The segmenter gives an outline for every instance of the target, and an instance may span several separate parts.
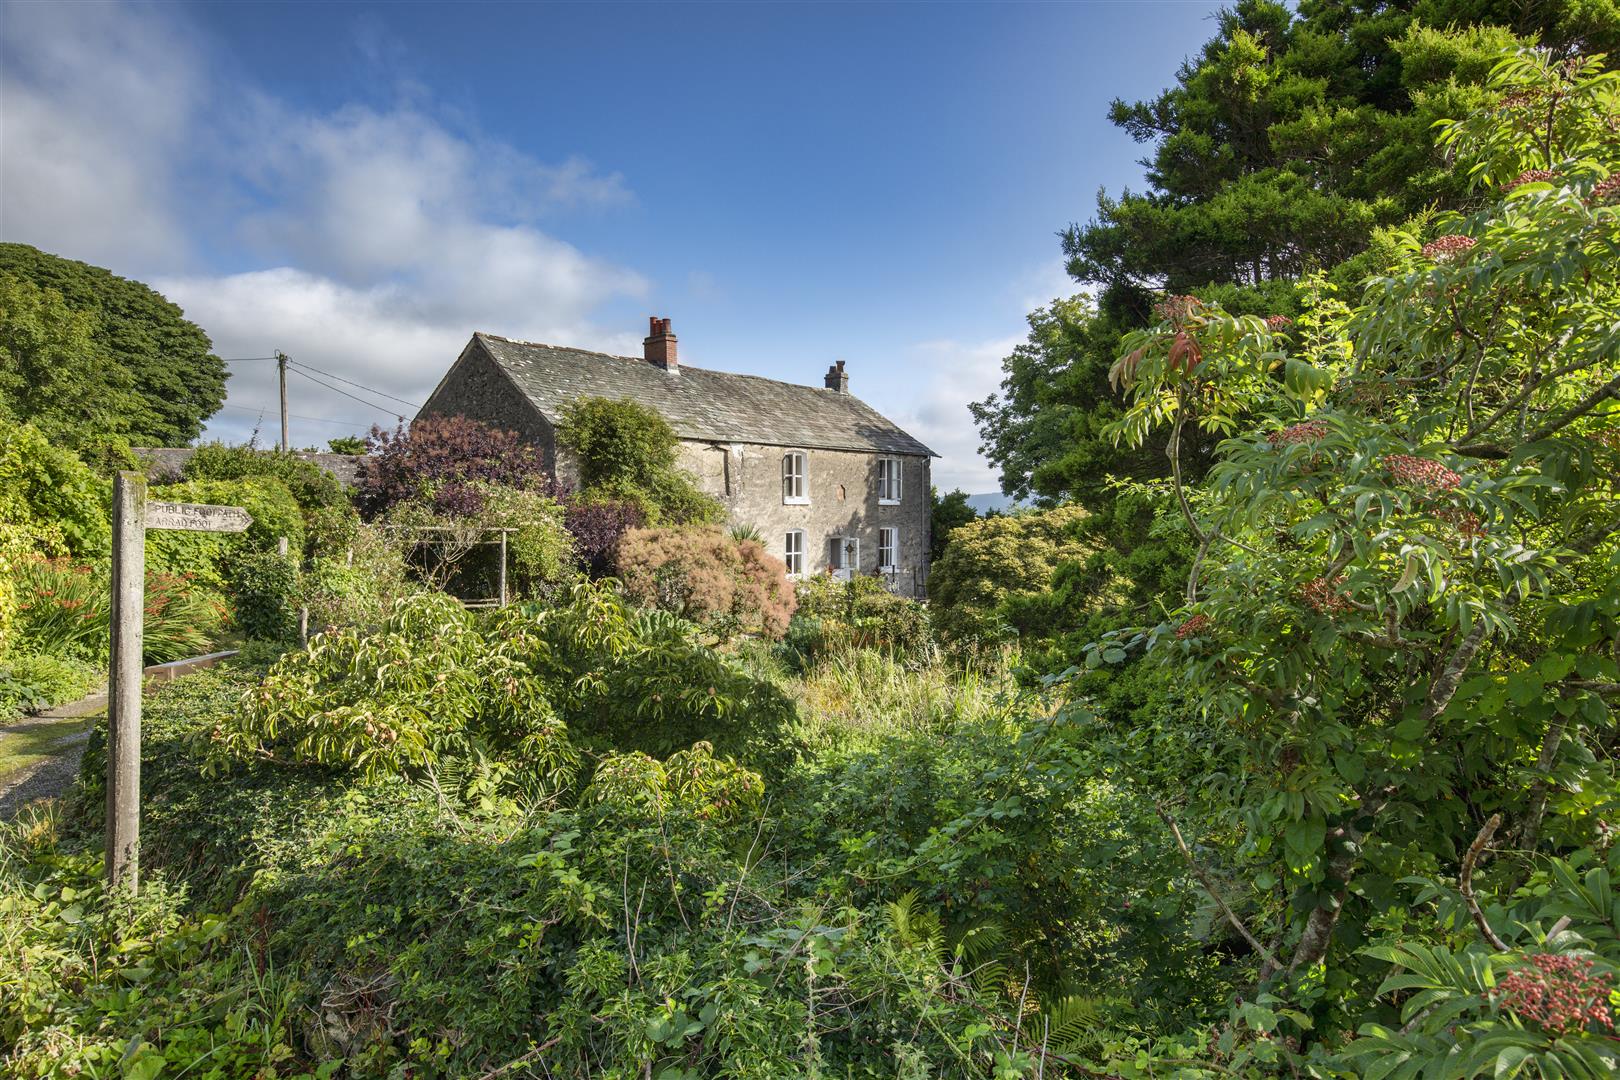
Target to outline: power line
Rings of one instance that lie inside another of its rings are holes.
[[[288,362],[294,367],[317,373],[355,387],[417,409],[421,408],[420,404],[409,401],[365,385],[302,363],[289,358]]]
[[[366,406],[391,415],[398,416],[399,411],[364,399],[314,377],[301,370],[294,368],[294,373],[299,374],[306,379],[343,396]]]
[[[228,363],[271,361],[277,359],[274,355],[267,357],[229,358],[223,358],[221,362]]]
[[[288,413],[289,417],[307,421],[332,424],[340,426],[365,428],[370,426],[370,421],[336,420],[328,418],[320,418]],[[262,417],[275,412],[271,407],[253,407],[234,405],[227,403],[221,407],[247,412],[257,413]]]

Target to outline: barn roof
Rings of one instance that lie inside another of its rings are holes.
[[[625,398],[660,412],[681,439],[936,456],[930,449],[849,392],[789,383],[757,376],[709,370],[682,364],[672,372],[641,359],[515,340],[479,332],[474,337],[548,421],[556,422],[568,404],[583,397]]]

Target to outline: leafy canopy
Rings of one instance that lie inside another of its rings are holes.
[[[581,494],[587,501],[616,500],[637,504],[651,524],[718,523],[724,519],[723,507],[699,490],[689,475],[677,467],[678,436],[657,411],[631,401],[597,397],[577,399],[568,406],[557,427],[558,443],[576,456]]]
[[[1446,127],[1441,138],[1478,189],[1479,210],[1436,217],[1427,236],[1397,233],[1393,266],[1367,281],[1360,304],[1345,306],[1318,282],[1305,284],[1301,320],[1239,315],[1183,295],[1159,303],[1155,324],[1126,338],[1113,372],[1129,403],[1112,433],[1130,443],[1166,428],[1171,456],[1189,427],[1224,437],[1205,481],[1175,487],[1196,552],[1181,611],[1157,626],[1110,635],[1093,647],[1093,665],[1141,648],[1193,697],[1206,745],[1202,781],[1187,786],[1188,810],[1243,837],[1235,855],[1261,919],[1261,986],[1332,1017],[1367,1007],[1368,986],[1340,975],[1368,968],[1354,948],[1380,929],[1398,942],[1432,928],[1391,923],[1387,913],[1412,905],[1408,877],[1449,867],[1493,812],[1521,851],[1591,845],[1620,795],[1605,758],[1620,632],[1620,129],[1620,78],[1597,59],[1566,61],[1524,50],[1495,66],[1487,108]],[[1448,1010],[1427,1024],[1437,1055],[1476,1036]],[[1544,1031],[1527,1043],[1536,1054],[1563,1053],[1558,1035]]]
[[[126,437],[131,445],[182,446],[199,436],[204,422],[224,401],[226,370],[205,332],[185,318],[181,309],[144,284],[117,276],[104,269],[53,255],[23,244],[0,243],[0,273],[59,296],[61,304],[84,319],[70,329],[54,309],[57,300],[45,301],[45,339],[57,339],[51,353],[74,366],[59,379],[76,387],[76,402],[31,400],[53,424],[78,421],[83,435],[108,432]],[[0,371],[39,367],[38,347],[0,356]],[[18,294],[8,291],[0,313],[0,323],[33,319]]]

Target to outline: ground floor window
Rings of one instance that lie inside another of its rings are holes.
[[[801,530],[791,530],[786,533],[784,549],[784,560],[789,574],[795,576],[801,575],[803,571],[805,544],[805,533]]]
[[[879,528],[878,533],[878,568],[883,571],[892,572],[898,569],[898,530],[894,528]]]

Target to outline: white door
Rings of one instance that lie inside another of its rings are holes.
[[[859,567],[859,538],[835,536],[828,540],[828,565],[834,577],[847,582]]]

